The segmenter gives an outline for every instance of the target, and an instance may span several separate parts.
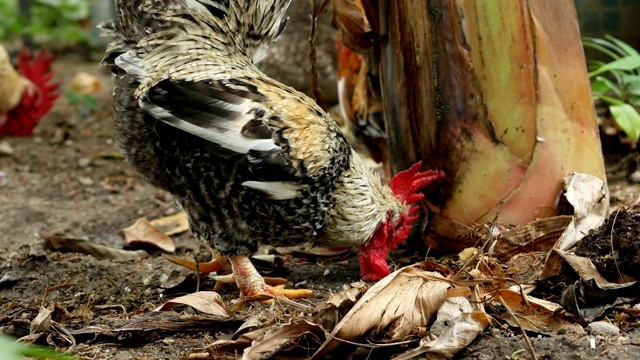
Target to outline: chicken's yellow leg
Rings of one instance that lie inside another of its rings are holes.
[[[273,287],[266,284],[264,279],[257,271],[247,256],[238,255],[228,256],[237,285],[244,296],[254,296],[267,294],[276,297],[284,297],[290,299],[294,299],[307,298],[313,296],[313,291],[306,289],[286,289],[280,286]]]

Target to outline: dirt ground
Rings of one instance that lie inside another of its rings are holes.
[[[0,291],[0,330],[19,338],[29,334],[31,321],[36,317],[41,306],[48,307],[54,303],[61,314],[49,337],[38,341],[71,350],[85,359],[175,359],[188,355],[192,349],[205,346],[217,339],[229,338],[243,321],[257,311],[281,319],[292,309],[271,309],[260,303],[235,314],[231,320],[219,322],[206,330],[152,331],[134,335],[110,334],[87,331],[69,336],[69,332],[100,326],[116,327],[122,321],[154,309],[164,301],[161,291],[182,281],[191,272],[165,261],[158,251],[149,251],[149,255],[129,260],[99,260],[92,256],[73,252],[55,251],[44,247],[44,239],[52,237],[83,239],[117,248],[123,245],[121,230],[142,216],[152,219],[176,213],[170,195],[147,186],[118,156],[112,134],[111,111],[111,78],[93,63],[66,55],[56,60],[57,79],[63,80],[61,93],[66,94],[70,80],[76,72],[83,71],[98,77],[103,88],[95,97],[98,107],[93,113],[72,104],[62,96],[31,137],[1,139],[14,150],[11,155],[0,155]],[[541,359],[637,359],[640,348],[640,331],[630,328],[620,336],[594,337],[597,347],[590,349],[590,335],[579,327],[573,332],[551,337],[532,338],[533,345]],[[359,278],[357,259],[352,256],[322,265],[312,259],[292,258],[283,266],[268,270],[272,275],[285,277],[295,284],[313,289],[316,295],[309,300],[314,305]],[[517,330],[490,328],[458,355],[457,359],[504,359],[531,358]],[[636,186],[622,183],[612,187],[613,202],[633,204],[640,193]],[[174,237],[178,256],[189,258],[202,247],[187,233]],[[237,289],[229,287],[222,291],[226,301],[238,297]],[[211,288],[213,283],[205,280],[201,288]],[[369,358],[385,358],[373,352]],[[179,291],[188,292],[193,283]]]

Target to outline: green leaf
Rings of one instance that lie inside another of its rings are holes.
[[[611,62],[604,65],[600,67],[600,68],[589,73],[589,77],[593,77],[599,75],[608,71],[631,71],[640,68],[640,56],[628,56]]]
[[[79,95],[73,90],[69,90],[66,94],[66,96],[70,104],[75,105],[79,103],[80,99]]]
[[[97,103],[96,99],[92,96],[88,94],[85,94],[83,97],[83,101],[84,103],[91,112],[95,112],[97,108]]]
[[[612,91],[616,96],[620,97],[622,96],[622,92],[620,88],[617,84],[606,78],[599,75],[592,84],[592,90],[595,95],[606,95],[607,91]]]
[[[596,50],[605,54],[614,59],[618,59],[625,55],[622,50],[617,47],[612,43],[604,39],[585,37],[583,40],[583,46],[586,47],[592,48]]]
[[[628,104],[621,105],[611,105],[609,109],[613,117],[616,122],[633,142],[637,143],[640,136],[640,115],[636,109],[632,106]]]
[[[6,336],[0,335],[0,358],[8,360],[19,360],[20,354],[20,350],[23,346],[21,344],[17,343],[12,339]]]
[[[627,93],[640,96],[640,75],[631,75],[625,74],[622,76],[622,80],[625,86],[626,90]]]
[[[605,39],[606,39],[615,44],[619,48],[627,55],[638,56],[640,56],[640,53],[631,46],[624,42],[610,35],[605,35]]]
[[[34,345],[29,345],[17,342],[12,338],[0,334],[0,359],[7,360],[18,360],[26,357],[38,359],[61,360],[78,360],[78,358],[69,354],[61,353],[46,347]]]
[[[625,102],[619,99],[614,98],[609,96],[604,95],[600,95],[599,98],[610,105],[621,105],[625,104]]]

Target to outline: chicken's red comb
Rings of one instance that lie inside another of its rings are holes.
[[[41,93],[38,99],[36,99],[34,104],[38,110],[33,115],[37,116],[38,120],[52,108],[54,102],[60,95],[56,91],[60,84],[59,82],[53,83],[49,83],[55,74],[55,71],[50,70],[51,64],[53,60],[53,56],[47,54],[41,50],[35,58],[31,60],[30,52],[27,48],[23,48],[20,53],[18,59],[18,69],[23,76],[32,82]]]
[[[42,51],[32,60],[28,49],[23,48],[18,57],[18,69],[21,75],[32,83],[35,87],[25,89],[20,104],[13,109],[8,113],[4,125],[0,127],[0,135],[21,136],[27,136],[31,134],[34,128],[42,117],[50,110],[59,95],[56,91],[60,84],[50,82],[55,73],[49,69],[53,58]]]
[[[413,204],[423,199],[424,195],[417,192],[430,184],[438,180],[445,178],[445,174],[440,170],[429,170],[425,172],[419,172],[422,162],[419,161],[408,169],[400,172],[393,177],[392,182],[392,190],[398,199],[408,204]]]
[[[420,193],[419,191],[435,181],[445,178],[444,172],[437,170],[431,170],[424,172],[419,172],[422,162],[419,161],[408,169],[400,172],[393,177],[392,182],[392,190],[397,198],[401,201],[407,204],[413,204],[424,199],[424,194]],[[419,215],[415,214],[419,211],[419,206],[413,206],[409,209],[408,214],[400,214],[399,226],[396,231],[396,236],[393,243],[388,245],[394,250],[396,246],[408,237],[412,229],[413,223],[418,219]]]

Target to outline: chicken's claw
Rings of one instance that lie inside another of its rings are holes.
[[[298,299],[311,297],[314,293],[308,289],[285,289],[282,285],[274,286],[267,285],[264,278],[259,274],[247,256],[236,255],[238,256],[230,256],[229,258],[236,282],[243,296],[248,297],[252,297],[262,295],[267,295],[276,298]]]

